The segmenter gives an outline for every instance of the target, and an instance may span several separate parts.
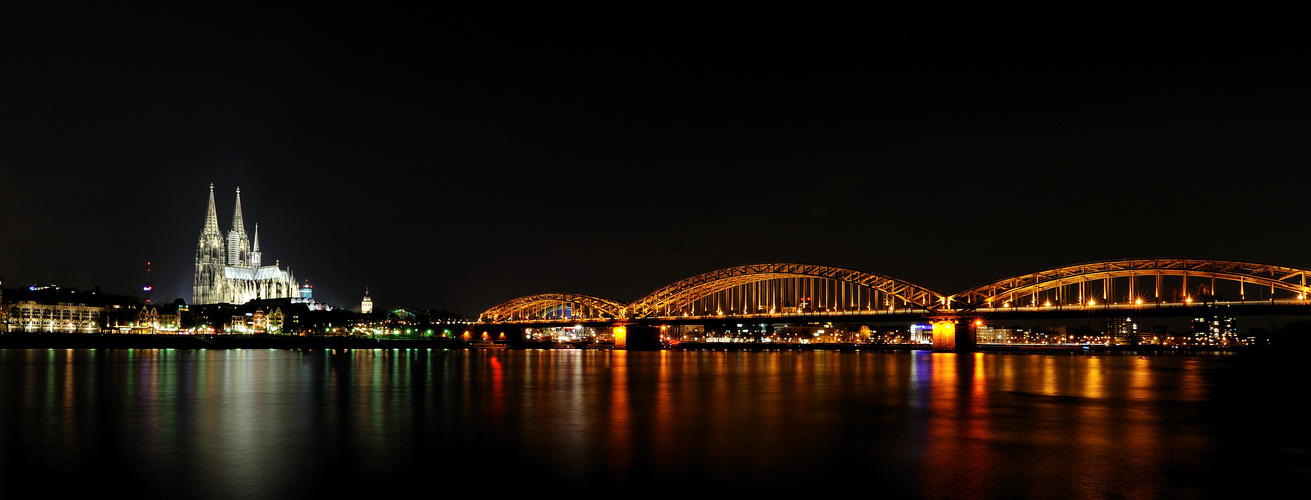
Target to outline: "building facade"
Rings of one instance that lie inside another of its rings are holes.
[[[248,238],[244,226],[239,187],[237,191],[232,225],[225,238],[219,229],[213,187],[211,183],[205,224],[197,245],[192,304],[214,304],[218,303],[243,304],[251,300],[296,297],[298,288],[290,268],[283,270],[275,260],[275,265],[262,265],[257,224],[253,238]]]
[[[75,288],[66,288],[51,284],[6,290],[0,287],[0,332],[47,333],[73,334],[78,333],[101,333],[107,324],[137,315],[140,305],[135,298],[100,293],[98,289],[94,291],[80,291]]]
[[[9,318],[8,331],[13,332],[44,333],[100,333],[103,308],[84,304],[60,303],[46,304],[33,301],[26,301],[14,304],[7,304]]]

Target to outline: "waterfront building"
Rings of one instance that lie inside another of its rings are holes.
[[[10,320],[9,331],[16,332],[43,333],[100,333],[101,329],[100,325],[103,308],[84,304],[64,303],[45,304],[29,301],[9,305]]]
[[[283,329],[285,318],[285,316],[281,308],[275,308],[272,312],[268,314],[266,318],[267,326],[267,333],[274,334],[283,333]]]
[[[1236,318],[1225,310],[1228,307],[1209,306],[1208,310],[1209,314],[1194,317],[1192,323],[1192,330],[1198,338],[1199,343],[1211,345],[1227,345],[1237,342]]]
[[[360,312],[363,314],[368,314],[372,312],[373,308],[373,304],[367,288],[361,303],[361,307]]]
[[[1007,344],[1014,336],[1014,331],[1009,328],[1002,328],[990,326],[977,326],[975,330],[976,342],[980,344]]]
[[[251,320],[251,326],[254,332],[261,333],[267,333],[267,323],[265,311],[261,308],[253,313]]]
[[[192,304],[216,304],[220,303],[243,304],[251,300],[260,299],[295,297],[298,289],[290,268],[282,269],[277,261],[272,265],[263,265],[257,224],[253,239],[248,238],[244,226],[239,187],[237,191],[232,225],[225,238],[220,231],[213,189],[211,183],[205,224],[197,245]]]
[[[123,296],[100,294],[99,289],[79,292],[76,288],[65,288],[54,285],[33,285],[26,288],[8,290],[0,300],[0,332],[51,333],[101,333],[106,324],[137,316],[139,305],[134,299]]]
[[[1116,343],[1131,344],[1136,344],[1140,339],[1138,332],[1138,324],[1130,317],[1113,317],[1108,319],[1108,324],[1107,333]]]
[[[132,331],[134,333],[155,334],[160,326],[160,320],[157,308],[153,307],[143,307],[138,315],[136,324]]]
[[[225,331],[229,333],[248,333],[250,330],[248,323],[248,316],[245,314],[234,314],[229,322]]]

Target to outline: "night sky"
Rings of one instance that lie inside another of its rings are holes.
[[[1311,79],[1303,30],[1237,29],[1224,23],[1070,21],[1069,13],[1050,13],[1046,24],[999,24],[884,7],[863,11],[713,13],[652,6],[653,11],[539,11],[348,10],[116,7],[90,4],[43,13],[0,13],[0,273],[10,288],[40,282],[132,294],[146,281],[145,261],[152,261],[156,301],[191,300],[193,261],[212,181],[223,232],[230,228],[235,188],[240,187],[247,233],[258,230],[265,263],[277,260],[314,285],[318,300],[354,309],[367,286],[379,305],[451,310],[471,316],[516,295],[571,291],[631,300],[665,284],[708,270],[747,263],[781,261],[828,264],[898,277],[949,293],[1012,275],[1086,261],[1144,257],[1218,258],[1311,268],[1307,161],[1311,156]]]

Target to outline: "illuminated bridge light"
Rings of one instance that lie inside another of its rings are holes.
[[[934,312],[953,317],[978,309],[1004,308],[1017,313],[1061,306],[1106,307],[1143,306],[1146,293],[1155,292],[1153,302],[1158,307],[1193,305],[1192,292],[1201,289],[1206,301],[1223,301],[1225,295],[1251,301],[1254,290],[1261,290],[1260,300],[1271,306],[1305,306],[1311,292],[1304,279],[1311,270],[1231,261],[1175,259],[1133,259],[1079,264],[1007,278],[948,296],[906,281],[860,271],[826,266],[784,263],[754,264],[716,270],[680,280],[631,303],[578,294],[548,294],[517,298],[487,310],[478,321],[498,323],[611,322],[663,318],[721,318],[799,316],[912,315]],[[1237,294],[1215,291],[1232,285]]]

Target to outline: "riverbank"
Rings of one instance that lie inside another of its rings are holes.
[[[867,344],[833,343],[796,344],[790,343],[743,343],[721,342],[682,342],[669,349],[686,350],[761,351],[802,351],[825,350],[852,351],[906,351],[931,350],[933,346],[926,344]],[[1190,346],[1110,345],[980,345],[978,352],[1035,353],[1131,353],[1150,354],[1213,352],[1227,352],[1213,346]]]
[[[10,334],[0,335],[0,349],[379,349],[440,348],[451,349],[468,347],[471,343],[454,339],[377,339],[357,337],[314,337],[259,335],[151,335],[93,334]]]
[[[466,349],[498,348],[521,349],[612,349],[611,344],[541,342],[477,343],[451,338],[416,339],[379,339],[360,337],[312,337],[265,335],[143,335],[105,334],[27,334],[12,333],[0,335],[0,349]],[[779,343],[685,342],[666,347],[672,350],[766,351],[813,351],[817,350],[852,351],[911,351],[932,349],[928,344],[872,344],[828,343],[803,344]],[[1029,353],[1052,352],[1087,353],[1170,353],[1225,352],[1212,346],[1188,346],[1178,347],[1156,346],[1055,345],[1047,346],[983,345],[978,349],[982,352],[1010,352]]]

